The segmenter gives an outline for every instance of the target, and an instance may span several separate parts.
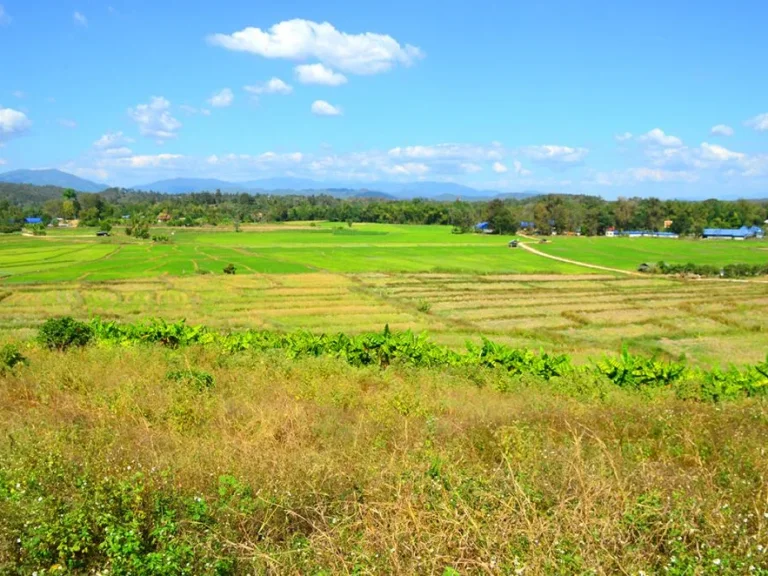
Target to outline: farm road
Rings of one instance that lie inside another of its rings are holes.
[[[565,263],[598,270],[622,274],[632,276],[642,276],[642,273],[614,268],[591,264],[566,258],[559,257],[542,252],[532,247],[524,242],[520,242],[518,246],[536,255]]]

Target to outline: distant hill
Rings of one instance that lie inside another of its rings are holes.
[[[283,191],[290,190],[294,191],[309,190],[319,190],[326,189],[329,185],[318,182],[310,179],[289,177],[278,177],[274,178],[262,179],[247,181],[238,184],[252,190],[277,191]]]
[[[171,194],[177,194],[201,192],[215,192],[217,189],[223,192],[232,192],[249,191],[249,187],[243,184],[238,184],[216,179],[184,178],[173,178],[142,185],[132,186],[131,189],[139,191],[150,191]]]
[[[82,192],[99,192],[107,188],[107,185],[93,182],[56,169],[47,169],[45,170],[18,170],[7,172],[0,174],[0,182],[23,184],[29,184],[39,186],[53,186],[63,188],[70,188]]]
[[[498,191],[477,190],[471,187],[449,182],[433,182],[429,181],[417,182],[321,182],[306,178],[284,177],[235,182],[212,179],[179,178],[132,186],[134,190],[177,194],[206,191],[239,192],[285,194],[299,193],[328,194],[341,198],[354,197],[361,197],[387,199],[408,199],[417,197],[447,201],[451,201],[459,197],[466,200],[483,199],[497,197],[515,197],[522,198],[539,194],[526,192],[501,195]]]
[[[395,196],[382,192],[370,190],[364,190],[356,193],[351,196],[357,198],[377,199],[384,200],[394,200],[397,198]]]
[[[268,193],[281,195],[290,194],[326,194],[341,198],[372,198],[389,200],[400,199],[423,198],[441,201],[453,201],[458,198],[465,200],[487,200],[493,198],[523,198],[541,194],[537,192],[526,192],[506,194],[491,190],[481,190],[455,183],[426,181],[414,182],[321,182],[306,178],[280,177],[237,182],[208,178],[173,178],[130,187],[135,191],[178,194],[221,191],[225,193]],[[83,179],[59,170],[18,170],[0,174],[0,182],[69,188],[82,192],[101,192],[110,186]]]

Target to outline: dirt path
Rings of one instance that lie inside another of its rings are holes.
[[[542,257],[570,264],[593,269],[617,273],[629,276],[640,277],[647,277],[650,275],[637,272],[601,266],[555,256],[540,251],[521,241],[518,246],[529,252]],[[723,282],[723,281],[739,283],[756,284],[768,284],[768,280],[745,279],[723,278],[701,278],[697,280],[704,281]],[[663,278],[672,278],[669,276],[660,276]]]
[[[518,246],[529,252],[542,257],[578,266],[604,271],[631,276],[642,276],[642,274],[638,272],[630,271],[597,265],[555,256],[542,252],[521,241]]]

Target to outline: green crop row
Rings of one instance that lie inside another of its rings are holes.
[[[139,343],[154,343],[173,348],[191,345],[215,346],[230,354],[248,350],[253,351],[281,350],[290,358],[305,356],[328,356],[338,358],[354,366],[374,366],[385,368],[395,363],[421,367],[453,367],[468,366],[503,369],[514,376],[530,375],[546,380],[578,374],[603,378],[622,388],[637,389],[672,387],[680,397],[715,401],[746,396],[750,397],[768,393],[768,359],[753,366],[706,370],[690,366],[684,362],[674,362],[634,355],[625,350],[619,357],[607,357],[584,366],[575,366],[567,355],[512,348],[483,338],[481,346],[468,342],[465,351],[457,351],[432,341],[424,334],[390,331],[387,325],[382,332],[356,335],[338,334],[317,334],[305,331],[285,333],[267,330],[248,330],[240,332],[218,332],[203,326],[188,325],[184,321],[169,323],[159,318],[139,323],[122,323],[95,318],[86,324],[66,317],[47,320],[40,329],[38,340],[48,348],[63,350],[71,346],[82,346],[93,340],[118,345],[131,345]]]
[[[679,264],[672,264],[662,261],[652,265],[644,264],[638,267],[639,271],[648,273],[667,274],[692,274],[709,277],[740,278],[768,275],[768,263],[764,264],[733,263],[721,267],[708,264],[697,264],[693,263]]]

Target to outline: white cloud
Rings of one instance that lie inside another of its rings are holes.
[[[342,110],[339,108],[325,101],[321,100],[318,100],[312,103],[311,109],[312,113],[317,115],[328,116],[337,116],[342,114]]]
[[[738,160],[742,160],[745,158],[745,154],[729,150],[724,147],[718,145],[710,144],[703,142],[700,147],[700,152],[703,159],[706,160],[718,162],[724,162]]]
[[[391,166],[384,167],[383,169],[386,173],[397,176],[422,176],[431,170],[429,168],[425,163],[406,163],[404,164],[398,164]]]
[[[502,174],[508,172],[508,170],[507,166],[498,161],[493,164],[492,168],[494,172],[498,174]]]
[[[62,119],[58,119],[58,124],[64,128],[73,129],[77,127],[77,125],[76,121],[70,119],[60,118]]]
[[[213,95],[208,101],[210,105],[216,108],[227,107],[233,103],[234,97],[232,90],[228,88],[224,88],[218,92]]]
[[[120,162],[134,168],[160,167],[168,164],[183,158],[183,156],[179,154],[174,154],[162,153],[164,154],[150,155],[141,155],[131,156],[120,160]]]
[[[5,10],[3,6],[4,5],[0,5],[0,25],[5,25],[10,23],[11,22],[11,18],[10,17]]]
[[[694,182],[698,180],[698,176],[692,172],[684,171],[673,171],[643,167],[630,169],[628,173],[633,179],[639,182]]]
[[[741,175],[747,177],[754,177],[768,175],[768,154],[761,154],[753,156],[747,157],[740,160],[739,164],[742,169]]]
[[[513,163],[515,173],[519,175],[520,176],[527,176],[531,175],[531,171],[524,168],[522,164],[519,160],[514,160]]]
[[[639,141],[664,147],[679,147],[683,144],[681,139],[677,137],[665,134],[664,131],[658,128],[655,128],[644,134],[638,137]]]
[[[210,116],[211,112],[209,109],[203,108],[198,108],[188,105],[181,105],[180,108],[182,111],[190,115],[194,115],[199,114],[206,116]]]
[[[7,163],[8,162],[4,159],[0,158],[0,166],[6,165]],[[2,8],[1,6],[0,9]]]
[[[88,22],[86,17],[81,13],[77,11],[75,11],[73,15],[73,20],[76,25],[80,25],[81,26],[86,27],[88,26]]]
[[[458,167],[466,173],[471,174],[480,172],[484,169],[480,165],[472,163],[461,163]]]
[[[398,147],[393,148],[388,151],[388,155],[395,158],[424,159],[436,160],[437,159],[451,159],[472,161],[489,160],[500,160],[503,155],[498,146],[492,145],[492,147],[474,145],[468,144],[445,143],[434,145],[422,145]]]
[[[333,86],[341,85],[347,83],[347,79],[343,74],[336,72],[322,64],[321,63],[300,65],[295,67],[295,73],[299,82],[305,84],[315,84]]]
[[[267,58],[282,58],[296,60],[315,59],[336,69],[355,74],[374,74],[387,71],[396,64],[409,65],[424,55],[419,48],[407,44],[403,46],[391,36],[373,33],[351,34],[341,32],[328,22],[320,23],[299,18],[274,24],[269,30],[251,27],[229,34],[215,34],[208,37],[209,43],[229,50],[247,52]]]
[[[104,156],[114,158],[121,158],[130,156],[134,153],[131,149],[125,146],[106,149],[102,152]]]
[[[748,120],[745,124],[750,127],[758,131],[768,131],[768,113],[764,113],[756,116]]]
[[[711,135],[726,136],[733,136],[734,132],[733,128],[727,125],[719,124],[712,127],[710,131]]]
[[[619,134],[614,137],[617,142],[625,142],[631,140],[633,136],[632,133],[628,132],[624,132],[623,134]]]
[[[93,168],[77,167],[71,164],[69,164],[62,166],[62,170],[74,174],[83,178],[95,180],[101,182],[106,182],[109,178],[109,173],[106,169],[100,168]]]
[[[31,126],[31,122],[24,113],[10,108],[4,108],[0,107],[0,142],[19,136],[28,130]]]
[[[98,150],[105,150],[119,147],[134,142],[132,138],[125,137],[122,131],[116,132],[108,132],[101,136],[98,140],[93,143],[93,147]]]
[[[293,88],[278,77],[274,77],[264,83],[256,85],[245,86],[243,89],[253,95],[268,94],[279,94],[286,95],[293,92]]]
[[[521,148],[521,153],[536,162],[558,166],[576,165],[582,162],[588,154],[589,150],[585,148],[554,145],[539,145],[535,146],[529,146]]]
[[[21,90],[15,90],[10,93],[13,95],[13,96],[19,99],[23,99],[25,97],[25,93]]]
[[[128,110],[128,114],[138,125],[140,133],[144,136],[155,138],[160,142],[177,137],[177,131],[181,128],[182,124],[170,114],[170,102],[164,97],[152,97],[149,104],[140,104],[135,107]]]

